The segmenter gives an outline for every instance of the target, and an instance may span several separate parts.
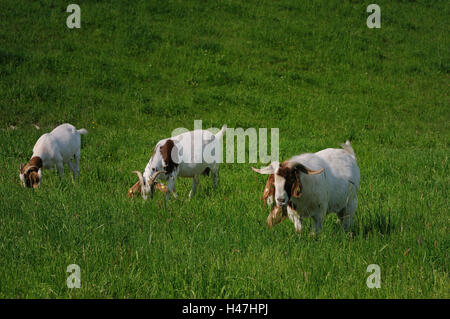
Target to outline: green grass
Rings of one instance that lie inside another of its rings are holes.
[[[378,1],[382,11],[381,29],[366,28],[366,7],[372,1],[103,1],[81,1],[81,29],[70,30],[65,26],[67,1],[1,1],[0,18],[0,298],[398,298],[449,298],[449,123],[449,1]],[[203,127],[277,127],[280,131],[280,159],[337,145],[351,138],[361,171],[359,202],[351,235],[343,232],[335,214],[327,217],[321,235],[311,237],[312,221],[306,219],[304,233],[298,236],[289,220],[268,231],[265,225],[268,209],[259,201],[266,179],[250,170],[251,164],[222,164],[220,186],[215,192],[210,179],[202,178],[196,197],[189,202],[190,179],[177,181],[178,199],[170,201],[164,211],[160,193],[155,200],[128,199],[125,192],[137,179],[130,171],[144,168],[157,141],[179,127],[193,128],[194,119],[203,119]],[[18,165],[28,160],[37,137],[66,121],[89,130],[89,135],[83,136],[80,182],[73,186],[68,168],[61,182],[55,172],[45,171],[41,189],[34,191],[19,186]],[[82,288],[70,290],[66,285],[66,268],[70,263],[81,266]],[[381,268],[381,289],[366,288],[367,265],[378,264]]]

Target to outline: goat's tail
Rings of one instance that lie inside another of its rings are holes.
[[[349,140],[346,141],[346,142],[340,145],[345,151],[352,155],[356,157],[355,153],[353,149]]]
[[[86,135],[84,134],[88,134],[88,131],[86,129],[82,128],[82,129],[77,130],[79,134]]]
[[[219,139],[221,139],[223,136],[227,128],[227,125],[226,124],[222,126],[221,130],[217,133],[214,135]]]

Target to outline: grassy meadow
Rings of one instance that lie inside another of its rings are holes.
[[[68,1],[3,0],[0,15],[0,298],[449,298],[449,157],[450,117],[449,82],[450,44],[449,1],[377,1],[381,8],[381,29],[369,29],[366,25],[368,1],[304,1],[290,0],[268,1],[148,1],[81,1],[81,29],[70,29],[66,27]],[[289,219],[270,230],[266,228],[267,209],[260,200],[266,179],[249,168],[264,164],[222,164],[218,190],[213,190],[211,178],[202,177],[195,199],[188,200],[191,179],[177,180],[178,198],[170,200],[165,211],[161,193],[153,200],[127,199],[126,190],[137,181],[131,170],[144,170],[156,142],[181,126],[193,130],[194,120],[203,120],[203,127],[279,128],[281,161],[294,155],[334,147],[351,138],[361,172],[358,208],[351,234],[343,231],[335,213],[327,217],[321,234],[311,237],[312,220],[306,218],[302,235],[297,235]],[[67,165],[61,182],[55,171],[45,171],[40,190],[23,189],[19,182],[19,164],[28,161],[39,136],[66,122],[89,131],[82,139],[80,180],[74,185]],[[381,271],[381,289],[369,289],[366,284],[368,264],[379,264]],[[66,267],[77,263],[81,269],[81,289],[68,289]]]

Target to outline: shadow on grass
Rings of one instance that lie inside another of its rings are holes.
[[[389,235],[396,230],[396,225],[392,219],[390,214],[384,215],[377,214],[373,215],[372,214],[367,217],[361,220],[357,224],[352,227],[352,231],[356,236],[360,235],[365,238],[371,235],[380,234],[384,236]]]

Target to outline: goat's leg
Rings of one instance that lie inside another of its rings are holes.
[[[313,219],[314,223],[314,229],[313,234],[318,234],[321,232],[322,228],[323,222],[326,216],[328,208],[327,205],[318,205],[318,206],[312,209],[310,215]]]
[[[80,171],[80,151],[79,151],[74,155],[75,159],[75,163],[76,175],[77,179],[78,179]]]
[[[302,226],[301,218],[297,216],[295,217],[294,218],[294,225],[295,229],[298,234],[301,234]]]
[[[316,214],[318,215],[313,215],[312,217],[314,221],[314,234],[319,234],[321,232],[324,218],[324,215],[322,214]]]
[[[212,176],[213,186],[215,190],[218,186],[219,172],[219,170],[218,169],[213,169],[212,172]]]
[[[69,160],[68,165],[73,174],[73,181],[75,181],[77,177],[76,174],[76,170],[72,161],[73,160]]]
[[[301,234],[302,226],[302,221],[300,216],[297,211],[288,206],[287,209],[289,219],[294,223],[294,225],[295,229],[298,234]]]
[[[173,174],[169,176],[168,182],[167,186],[168,190],[166,193],[165,202],[166,204],[170,198],[171,194],[175,189],[176,177],[178,177],[174,174]]]
[[[354,213],[356,209],[356,200],[347,205],[347,207],[345,208],[340,212],[338,214],[339,219],[342,221],[342,226],[344,230],[345,231],[349,231],[353,224],[353,219]]]
[[[174,185],[172,193],[174,198],[177,198],[178,197],[176,191],[176,185]]]
[[[345,231],[349,231],[353,223],[353,217],[357,207],[357,198],[355,186],[351,184],[349,188],[349,196],[346,207],[341,210],[338,214],[339,219],[342,221],[342,226],[344,230]]]
[[[192,179],[192,186],[189,196],[190,199],[195,195],[196,191],[199,181],[199,175],[195,175]]]
[[[353,223],[353,213],[348,213],[346,209],[343,209],[338,215],[339,218],[342,222],[342,226],[344,230],[344,231],[348,232],[351,227]]]
[[[59,179],[62,179],[64,175],[64,163],[61,161],[60,161],[56,163],[56,165],[59,177],[61,178]]]

